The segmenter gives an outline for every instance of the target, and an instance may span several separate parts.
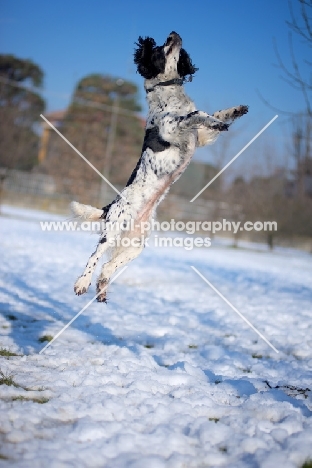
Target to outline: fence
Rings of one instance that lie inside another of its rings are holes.
[[[49,175],[12,170],[5,170],[0,168],[0,202],[27,208],[39,209],[69,215],[69,203],[73,200],[99,207],[105,206],[115,198],[116,194],[108,185],[104,188],[103,184],[93,184],[88,189],[87,199],[80,199],[76,181],[65,179],[56,180]],[[242,219],[243,214],[240,206],[221,201],[205,200],[199,197],[195,202],[190,203],[190,197],[186,198],[171,192],[159,206],[157,212],[158,220],[169,220],[173,218],[177,221],[216,221],[224,218],[229,221]],[[312,243],[311,238],[294,236],[288,239],[278,239],[278,244],[283,246],[299,248],[312,253]],[[248,233],[239,233],[240,240],[266,241],[261,233],[252,232]],[[233,237],[230,232],[222,235]],[[124,188],[117,186],[118,191]],[[59,187],[64,188],[60,192]],[[238,242],[236,237],[234,243]]]
[[[76,200],[83,203],[101,207],[109,203],[115,198],[116,194],[110,186],[106,185],[103,191],[103,184],[93,184],[88,189],[88,194],[87,199],[80,199],[79,194],[79,186],[77,186],[77,182],[70,179],[56,179],[49,175],[12,170],[0,171],[0,176],[2,173],[2,202],[9,203],[30,208],[44,209],[55,212],[64,213],[68,212],[68,206],[71,200]],[[200,221],[212,219],[218,217],[225,217],[231,220],[233,208],[227,202],[220,202],[203,200],[199,198],[195,202],[190,203],[188,198],[176,194],[170,193],[160,205],[158,211],[158,217],[161,219],[189,220]],[[123,187],[116,187],[119,191]]]

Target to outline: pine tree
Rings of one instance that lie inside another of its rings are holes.
[[[12,169],[31,169],[37,161],[39,138],[35,131],[35,125],[40,119],[40,113],[44,111],[45,103],[41,96],[36,92],[27,88],[27,86],[33,86],[40,87],[43,79],[43,73],[39,66],[31,61],[18,58],[12,55],[0,55],[0,166]]]
[[[144,131],[144,126],[137,113],[141,110],[138,101],[138,90],[135,84],[106,75],[92,74],[79,81],[74,92],[72,100],[60,128],[63,135],[102,173],[115,185],[124,185],[128,179],[140,155]],[[91,203],[98,196],[102,180],[58,135],[54,135],[50,142],[48,156],[43,165],[47,173],[54,176],[58,183],[60,192],[65,192]]]

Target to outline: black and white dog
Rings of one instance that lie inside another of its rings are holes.
[[[90,258],[83,273],[75,283],[74,290],[77,295],[85,293],[90,285],[92,276],[98,261],[105,252],[109,252],[110,260],[104,264],[97,282],[97,301],[106,303],[106,293],[109,280],[115,271],[138,256],[144,247],[144,240],[142,239],[141,224],[151,221],[155,214],[156,207],[165,196],[171,185],[179,178],[190,162],[197,147],[206,145],[215,141],[221,131],[226,131],[233,121],[249,111],[247,106],[239,106],[216,112],[212,115],[197,110],[194,104],[184,91],[183,83],[197,71],[187,53],[182,47],[182,39],[176,32],[171,32],[163,46],[156,46],[155,39],[139,37],[134,56],[134,61],[141,76],[145,78],[145,88],[149,111],[147,119],[145,136],[141,156],[126,186],[113,202],[101,209],[72,202],[72,211],[83,220],[100,221],[114,225],[115,229],[103,229],[96,249]],[[121,242],[115,242],[117,237],[126,237],[137,240],[127,247],[123,247]],[[119,228],[128,226],[132,219],[132,230]],[[145,232],[145,237],[149,236],[151,232]]]

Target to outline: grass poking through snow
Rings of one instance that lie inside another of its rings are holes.
[[[54,336],[48,335],[42,335],[44,336],[40,337],[38,341],[41,343],[43,343],[47,341],[48,342],[52,341],[53,337]]]
[[[0,356],[7,357],[15,356],[19,356],[18,354],[10,352],[10,351],[4,348],[1,348],[0,351]]]

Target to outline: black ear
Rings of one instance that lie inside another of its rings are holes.
[[[178,72],[181,77],[186,77],[187,75],[191,75],[190,82],[192,78],[192,76],[198,69],[193,65],[190,57],[187,52],[183,49],[181,49],[179,59],[177,66],[177,68]]]
[[[137,47],[134,54],[134,62],[137,66],[137,70],[144,78],[149,79],[156,77],[160,72],[164,71],[165,65],[165,59],[162,47],[156,47],[156,44],[153,38],[147,37],[144,39],[140,36],[137,43],[136,42]]]

